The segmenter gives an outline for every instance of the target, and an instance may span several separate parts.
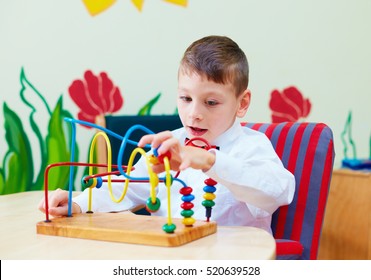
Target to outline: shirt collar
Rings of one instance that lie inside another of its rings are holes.
[[[237,119],[236,119],[232,126],[228,129],[222,134],[218,136],[212,144],[215,145],[219,146],[223,149],[227,144],[228,143],[233,143],[236,138],[241,134],[242,130],[241,124],[239,120]]]

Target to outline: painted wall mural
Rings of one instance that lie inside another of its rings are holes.
[[[341,134],[341,138],[343,149],[342,166],[348,168],[355,170],[371,170],[371,134],[368,142],[369,146],[369,153],[368,157],[364,158],[357,156],[356,142],[354,141],[352,133],[352,111],[350,111],[346,119],[345,123],[344,128]]]
[[[116,0],[103,0],[99,1],[93,0],[82,0],[82,1],[85,5],[85,6],[89,13],[93,16],[97,15],[105,11],[111,7],[112,5],[116,3]],[[181,6],[186,7],[188,4],[188,0],[162,0],[162,1]],[[137,9],[140,13],[142,11],[145,0],[131,0],[132,3]]]
[[[273,123],[285,122],[289,122],[304,121],[308,116],[311,110],[311,103],[308,98],[304,98],[301,92],[294,86],[290,86],[280,91],[276,89],[271,92],[271,96],[269,106],[272,112],[271,117]]]
[[[80,109],[77,116],[79,120],[95,123],[97,118],[107,114],[111,114],[120,110],[124,103],[124,100],[118,87],[114,85],[112,81],[106,73],[102,72],[98,75],[94,75],[91,70],[87,70],[84,75],[84,79],[80,79],[74,80],[68,89],[69,94],[71,98]]]
[[[99,125],[105,126],[104,119],[105,115],[111,115],[121,110],[124,104],[124,99],[118,86],[115,85],[106,72],[102,72],[98,75],[96,75],[90,70],[85,71],[83,79],[77,79],[72,82],[68,89],[69,95],[79,109],[77,116],[79,120],[95,123]],[[137,114],[138,116],[147,115],[151,115],[152,109],[161,97],[161,91],[140,108]],[[86,128],[91,129],[91,127],[87,127]]]
[[[18,192],[37,190],[43,190],[44,183],[44,171],[49,163],[70,161],[70,142],[71,128],[63,122],[65,117],[73,117],[69,112],[63,108],[63,96],[60,96],[54,108],[51,107],[38,89],[27,78],[23,67],[20,74],[20,97],[23,103],[31,110],[28,119],[29,123],[23,124],[19,115],[25,113],[14,110],[4,101],[3,105],[5,137],[8,147],[0,168],[0,194],[8,194]],[[52,190],[58,186],[62,188],[67,187],[69,173],[69,169],[65,168],[53,169],[49,181]],[[29,139],[30,135],[25,132],[24,125],[29,125],[34,135],[37,139],[40,152],[40,166],[34,166],[34,157],[32,148]],[[42,118],[48,118],[48,129],[41,129],[40,124],[36,119],[40,113]],[[78,157],[78,146],[75,146],[76,160]],[[47,135],[43,135],[42,131],[47,131]]]
[[[19,114],[4,101],[3,106],[5,136],[8,147],[0,168],[0,195],[28,191],[44,189],[44,171],[49,164],[60,162],[69,162],[71,153],[71,129],[70,124],[65,122],[64,117],[73,118],[72,114],[67,110],[63,108],[63,95],[60,96],[53,110],[42,93],[27,78],[23,67],[20,74],[21,89],[19,94],[22,101],[30,110],[29,123],[23,124]],[[122,108],[124,104],[124,99],[119,88],[114,83],[106,72],[102,72],[96,75],[90,70],[84,72],[84,79],[74,79],[68,88],[69,96],[79,109],[77,119],[104,126],[104,116],[113,114]],[[49,178],[49,191],[57,188],[68,189],[69,173],[69,166],[50,169]],[[32,131],[37,138],[40,152],[40,166],[34,166],[34,154],[29,140],[30,136],[25,132],[24,125],[29,125]],[[150,115],[153,107],[161,97],[161,91],[140,108],[137,115]],[[40,123],[36,120],[38,115],[49,120],[47,129],[40,128]],[[75,161],[79,161],[78,141],[75,146]],[[43,130],[47,131],[46,136],[41,135]],[[81,155],[87,159],[89,155]],[[88,174],[86,169],[83,174]],[[77,186],[73,186],[74,191]]]

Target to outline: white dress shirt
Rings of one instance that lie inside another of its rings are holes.
[[[275,152],[270,141],[265,134],[242,126],[237,119],[233,126],[217,138],[213,144],[219,146],[219,150],[215,149],[208,150],[216,155],[215,164],[206,172],[189,168],[181,172],[178,177],[189,186],[193,188],[194,201],[193,216],[196,220],[206,220],[205,208],[202,204],[204,193],[203,189],[205,185],[204,180],[210,178],[218,182],[215,193],[216,197],[210,220],[216,221],[218,225],[231,226],[252,226],[261,228],[271,233],[271,215],[280,206],[288,204],[292,201],[295,189],[295,180],[293,175],[286,170]],[[106,182],[100,189],[93,188],[92,203],[92,211],[100,212],[122,211],[144,203],[150,196],[150,187],[148,183],[130,183],[126,195],[122,202],[116,203],[111,200]],[[179,213],[183,210],[180,206],[182,202],[179,190],[182,186],[179,182],[174,181],[171,187],[171,215],[175,218],[183,218]],[[162,216],[167,216],[167,187],[161,182],[157,188],[157,196],[161,202],[161,208],[151,215]],[[143,156],[135,166],[135,170],[129,174],[133,177],[148,177],[147,167]],[[83,212],[88,210],[88,193],[86,189],[82,194],[73,199],[81,208]],[[117,200],[123,192],[124,183],[112,183],[113,195]],[[184,127],[173,131],[173,135],[183,144],[187,136]],[[161,173],[158,177],[163,178],[166,173]],[[123,174],[118,178],[124,178]]]

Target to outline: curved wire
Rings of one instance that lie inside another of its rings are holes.
[[[96,143],[98,137],[102,135],[105,140],[107,151],[107,173],[111,173],[112,167],[112,151],[110,142],[108,137],[106,133],[101,131],[97,133],[96,133],[92,141],[89,152],[89,163],[93,163],[94,159],[94,150]],[[91,211],[92,199],[92,187],[89,188],[88,203],[88,211]],[[109,189],[111,188],[111,174],[110,174],[108,176],[108,181],[107,181]],[[90,177],[93,173],[93,165],[92,167],[90,164],[88,173]],[[111,200],[113,196],[110,191],[111,198]]]

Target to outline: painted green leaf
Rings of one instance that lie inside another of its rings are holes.
[[[47,154],[45,144],[46,131],[44,129],[44,136],[41,129],[40,131],[39,125],[45,118],[49,118],[51,115],[51,111],[45,99],[42,95],[36,88],[27,78],[25,74],[24,69],[22,67],[20,77],[20,82],[21,86],[20,95],[21,99],[26,106],[31,110],[29,117],[29,121],[31,128],[35,135],[37,139],[39,147],[40,153],[40,166],[34,166],[35,170],[37,170],[38,174],[34,183],[32,186],[32,190],[38,190],[43,189],[44,171],[47,165]],[[35,150],[33,154],[35,157]],[[34,150],[36,148],[33,146]]]
[[[344,158],[347,159],[349,158],[348,154],[349,146],[352,150],[352,157],[350,158],[356,159],[357,157],[356,151],[356,147],[352,137],[352,114],[351,110],[348,114],[348,116],[343,130],[341,134],[341,139],[343,144],[343,148]]]
[[[67,116],[70,117],[70,114],[62,109],[62,97],[60,97],[54,110],[51,117],[49,124],[48,134],[46,138],[47,156],[47,160],[48,164],[62,162],[70,162],[70,141],[71,129],[67,123],[66,124],[63,118]],[[69,180],[69,166],[62,166],[50,169],[49,176],[48,186],[51,191],[57,188],[67,189]],[[77,147],[75,147],[75,158],[78,158],[78,154]]]
[[[93,157],[92,162],[94,163],[98,163],[98,145],[95,145],[93,152]],[[87,176],[90,175],[89,172],[89,166],[85,167],[83,172],[83,176]],[[100,170],[96,167],[93,167],[92,170],[92,174],[97,174],[99,171]],[[86,163],[89,163],[90,161],[90,150],[88,152],[87,154]],[[89,187],[87,186],[81,185],[81,191]],[[92,143],[92,139],[89,144],[89,149],[90,149],[91,149]]]
[[[161,95],[161,93],[159,93],[145,105],[139,110],[138,115],[141,116],[146,115],[150,115],[151,113],[152,107],[156,104],[159,99]]]
[[[7,194],[31,190],[33,175],[33,162],[30,143],[24,130],[20,119],[14,111],[12,111],[4,102],[3,108],[5,124],[5,138],[8,145],[8,150],[5,155],[3,162],[3,167],[0,172],[1,173],[0,186],[0,194]]]
[[[5,187],[5,176],[3,168],[0,168],[0,195],[4,193],[3,192]]]

